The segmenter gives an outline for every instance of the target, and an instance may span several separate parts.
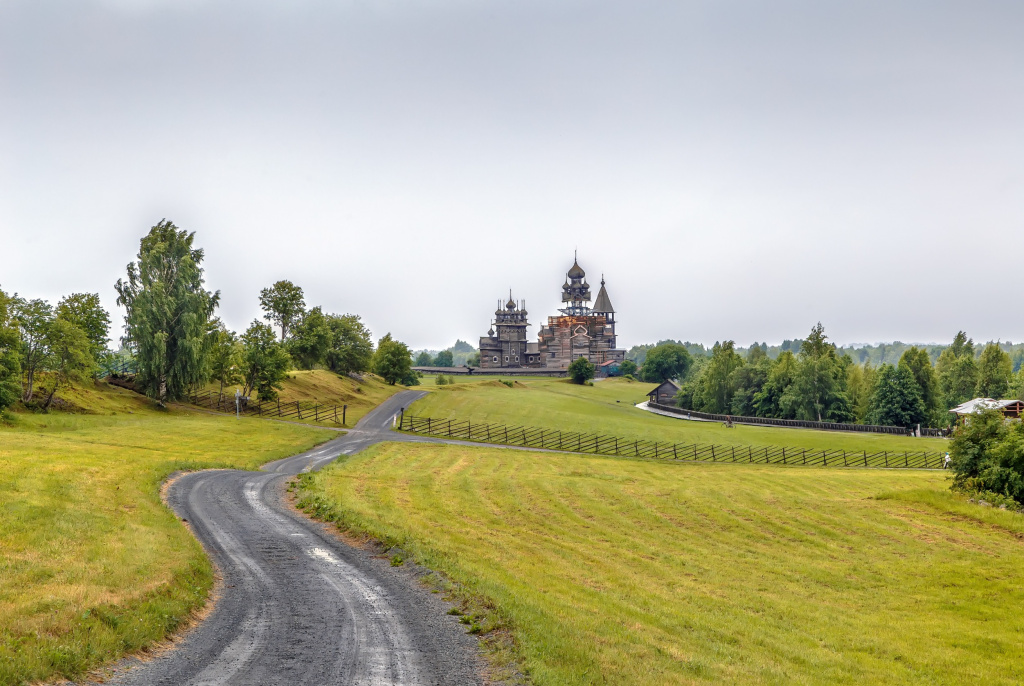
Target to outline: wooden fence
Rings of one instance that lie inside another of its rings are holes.
[[[907,428],[891,426],[797,420],[755,417],[705,413],[653,402],[648,402],[648,406],[658,410],[703,420],[725,422],[730,420],[734,423],[752,425],[815,429],[819,430],[873,433],[906,436],[912,435],[912,430]],[[932,428],[921,427],[921,435],[925,437],[942,437],[947,434],[944,430]]]
[[[243,399],[238,408],[239,413],[249,416],[287,418],[308,422],[328,423],[344,426],[346,422],[347,405],[326,405],[311,401],[251,401]],[[234,395],[225,395],[210,391],[192,394],[188,399],[194,405],[216,411],[231,413],[236,413],[236,403]]]
[[[400,416],[399,428],[414,433],[489,443],[581,453],[641,458],[738,463],[798,465],[836,467],[910,468],[942,469],[946,453],[931,451],[877,451],[815,450],[791,447],[702,444],[677,444],[622,438],[608,435],[588,434],[525,426],[513,426],[416,416],[406,413]]]

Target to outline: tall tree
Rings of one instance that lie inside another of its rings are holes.
[[[48,353],[48,364],[47,395],[42,407],[42,411],[48,411],[58,391],[74,381],[84,380],[95,366],[94,343],[83,329],[58,315],[47,327],[45,336]]]
[[[743,366],[743,359],[736,353],[733,340],[714,344],[711,357],[703,373],[697,394],[694,400],[698,410],[713,413],[726,413],[731,412],[732,401],[737,385],[737,380],[734,372]]]
[[[1007,394],[1008,398],[1012,398],[1024,400],[1024,367],[1022,367],[1014,375],[1011,381],[1010,389]]]
[[[331,344],[326,356],[326,364],[329,369],[339,374],[359,373],[370,369],[374,350],[370,331],[365,326],[358,315],[349,314],[341,315],[328,315],[328,325],[332,333]]]
[[[317,306],[304,313],[292,331],[292,335],[288,342],[288,349],[298,368],[305,369],[311,369],[318,365],[324,364],[332,343],[333,336],[328,317],[323,314],[321,308]]]
[[[434,361],[434,366],[441,367],[454,367],[454,362],[452,350],[444,350],[439,352]]]
[[[872,402],[870,421],[875,424],[890,426],[912,427],[925,421],[926,415],[924,402],[922,400],[920,390],[909,365],[895,366],[886,363],[879,370]]]
[[[41,299],[25,300],[15,296],[13,304],[14,308],[14,319],[18,327],[20,336],[20,361],[24,379],[22,399],[26,403],[32,400],[34,394],[36,373],[45,369],[49,354],[48,341],[46,333],[54,318],[52,305]]]
[[[102,307],[98,294],[90,293],[74,293],[61,299],[56,308],[56,316],[80,328],[85,334],[89,342],[90,352],[94,360],[99,360],[106,350],[109,337],[110,318],[108,312]]]
[[[942,401],[938,378],[926,350],[913,346],[902,354],[898,366],[907,368],[911,373],[919,389],[921,398],[925,409],[925,420],[920,423],[933,426],[938,424],[943,413]]]
[[[835,346],[828,342],[820,321],[812,330],[807,339],[801,344],[800,361],[794,381],[781,399],[781,406],[790,408],[798,418],[808,420],[842,422],[854,419],[845,390],[846,365],[837,357]]]
[[[210,378],[219,383],[219,393],[223,394],[225,385],[241,383],[245,380],[242,373],[243,361],[243,349],[237,335],[228,329],[218,318],[214,323],[215,327],[211,335],[212,338],[208,360],[209,364]]]
[[[209,325],[220,298],[219,292],[212,293],[205,290],[202,263],[204,251],[193,247],[195,234],[180,230],[169,220],[162,220],[141,240],[138,261],[127,265],[127,281],[119,280],[115,287],[118,293],[118,304],[126,308],[124,343],[135,351],[138,365],[136,383],[160,403],[181,398],[192,388],[204,382],[207,374],[206,356],[210,342]]]
[[[782,398],[793,382],[797,374],[798,364],[795,356],[791,351],[787,350],[781,353],[778,358],[771,366],[767,380],[760,391],[756,392],[753,399],[753,403],[756,409],[756,416],[763,417],[788,418],[794,418],[794,413],[791,409],[782,407]]]
[[[13,316],[13,299],[0,288],[0,412],[17,402],[21,394],[21,369],[19,349],[20,341],[17,326]]]
[[[1005,398],[1009,390],[1012,373],[1012,361],[1009,355],[996,343],[990,343],[983,350],[977,362],[978,376],[976,391],[977,397],[988,397],[996,399]]]
[[[875,386],[877,382],[877,369],[871,365],[870,361],[866,361],[862,364],[854,364],[849,366],[847,370],[847,392],[856,423],[868,423]]]
[[[426,367],[433,366],[434,360],[431,356],[428,351],[424,350],[417,355],[415,362],[415,366],[422,367]]]
[[[260,304],[265,313],[265,318],[281,328],[281,342],[285,341],[294,325],[300,320],[305,310],[305,304],[303,290],[288,280],[282,280],[275,283],[271,287],[261,290],[259,298]]]
[[[765,349],[755,343],[748,351],[745,364],[736,369],[732,373],[735,390],[731,402],[731,413],[740,416],[756,416],[757,412],[755,397],[763,388],[767,382],[772,366]]]
[[[681,379],[686,376],[692,364],[692,357],[684,346],[679,344],[669,342],[659,344],[646,352],[641,371],[642,379],[647,382],[658,383],[672,379]]]
[[[407,345],[393,339],[389,332],[379,342],[373,358],[373,371],[389,384],[418,385],[418,379],[412,368],[411,352]]]
[[[936,363],[936,370],[939,381],[939,386],[947,409],[963,403],[975,397],[978,377],[977,366],[975,362],[973,341],[961,330],[955,337],[951,345],[941,353]]]
[[[272,327],[255,319],[241,337],[244,385],[242,395],[249,396],[254,390],[261,401],[272,401],[278,397],[277,391],[283,388],[281,382],[287,375],[291,360],[282,343],[278,341]]]

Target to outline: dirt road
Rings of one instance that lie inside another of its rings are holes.
[[[340,455],[355,452],[383,440],[431,441],[427,438],[390,433],[393,415],[422,394],[403,391],[363,418],[354,430],[308,452],[266,465],[263,472],[223,470],[190,473],[175,481],[168,490],[168,501],[177,514],[187,521],[223,575],[222,592],[210,616],[187,635],[179,646],[146,663],[130,660],[119,666],[109,683],[125,685],[302,684],[406,685],[482,683],[478,644],[451,615],[442,600],[416,584],[412,574],[364,551],[339,543],[323,527],[291,511],[284,501],[286,483],[291,475],[320,468]]]

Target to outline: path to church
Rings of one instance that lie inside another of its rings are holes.
[[[414,567],[391,567],[388,560],[340,542],[323,526],[294,513],[285,502],[285,485],[294,474],[318,469],[343,454],[350,454],[381,441],[448,442],[390,432],[393,416],[423,393],[400,392],[365,417],[349,433],[305,453],[265,465],[262,472],[215,470],[185,474],[168,488],[168,501],[176,513],[187,521],[221,573],[220,594],[210,615],[171,649],[145,662],[130,658],[117,665],[108,683],[128,685],[298,684],[482,684],[479,644],[448,611],[444,601],[418,584]]]

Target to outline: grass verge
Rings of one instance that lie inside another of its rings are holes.
[[[898,451],[945,450],[948,444],[944,439],[910,438],[877,434],[863,434],[777,427],[736,426],[728,429],[718,423],[689,421],[656,415],[633,407],[634,403],[646,400],[646,395],[655,385],[615,378],[598,382],[591,386],[573,384],[563,379],[536,379],[514,380],[512,389],[492,377],[489,381],[437,387],[426,385],[422,388],[433,391],[412,405],[409,411],[417,415],[513,425],[527,425],[565,431],[604,434],[628,439],[655,440],[676,443],[709,443],[729,445],[784,446],[811,450]]]
[[[338,434],[328,430],[248,419],[239,420],[182,411],[158,411],[138,395],[96,387],[75,390],[73,397],[99,414],[15,414],[0,425],[0,684],[20,684],[61,677],[76,678],[95,666],[155,642],[181,626],[206,599],[213,580],[212,567],[194,538],[159,499],[159,484],[174,471],[224,467],[252,469],[263,463],[299,452]]]
[[[1019,638],[1024,628],[1018,590],[1024,558],[1020,515],[969,505],[946,492],[945,476],[939,473],[677,464],[457,446],[383,444],[303,479],[300,492],[305,505],[328,513],[344,527],[402,547],[421,563],[450,577],[497,614],[496,624],[511,627],[523,668],[536,684],[764,683],[775,684],[946,683],[1014,684],[1024,679],[1024,655]]]

